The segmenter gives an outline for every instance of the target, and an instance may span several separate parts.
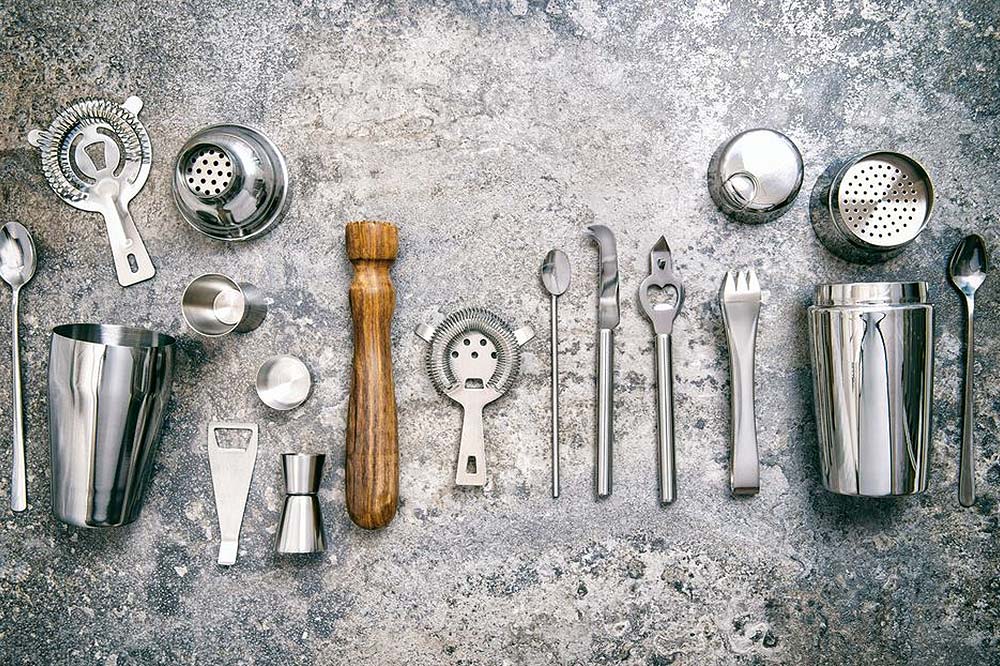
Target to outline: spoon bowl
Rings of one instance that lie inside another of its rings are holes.
[[[949,278],[954,286],[967,297],[971,297],[984,281],[989,268],[989,260],[984,239],[975,233],[963,238],[956,247],[950,261],[949,268]]]
[[[567,255],[562,250],[554,249],[548,252],[541,267],[541,280],[545,288],[551,295],[558,296],[563,294],[569,287],[571,276],[571,271]]]
[[[33,240],[27,229],[18,222],[9,222],[0,229],[0,277],[14,289],[18,289],[32,279],[36,269],[36,255]]]

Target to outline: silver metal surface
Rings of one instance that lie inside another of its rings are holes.
[[[598,245],[600,271],[599,278],[597,315],[598,330],[597,389],[597,432],[595,490],[598,499],[611,496],[613,485],[613,441],[614,329],[620,322],[619,295],[619,278],[616,243],[614,235],[609,228],[603,225],[591,225],[587,230]]]
[[[830,251],[848,261],[869,264],[887,260],[901,253],[926,228],[932,214],[934,199],[934,189],[927,171],[913,158],[887,150],[860,154],[827,170],[836,174],[832,178],[825,175],[817,182],[811,216],[814,229],[818,237]]]
[[[793,142],[785,135],[774,130],[761,128],[745,131],[727,140],[713,155],[708,168],[708,187],[713,200],[722,211],[737,221],[748,223],[760,223],[770,221],[784,214],[792,205],[801,187],[804,171],[801,154]]]
[[[39,149],[43,172],[51,188],[67,203],[81,210],[101,213],[104,217],[118,281],[124,287],[153,278],[155,269],[128,209],[128,204],[142,188],[148,176],[152,158],[152,150],[148,134],[137,117],[142,107],[141,99],[132,95],[121,105],[107,99],[85,99],[71,105],[58,114],[46,130],[32,130],[28,136],[29,143]]]
[[[437,390],[463,407],[463,422],[455,484],[462,486],[481,486],[486,484],[486,463],[482,415],[484,407],[504,394],[513,384],[520,369],[521,357],[520,348],[535,335],[528,325],[514,331],[508,323],[493,313],[482,308],[465,308],[450,315],[437,325],[420,324],[415,333],[429,344],[426,359],[428,373]]]
[[[815,303],[808,311],[816,420],[823,485],[829,490],[839,494],[877,497],[917,493],[926,490],[932,407],[933,353],[933,307],[927,303],[927,284],[919,283],[857,283],[849,285],[821,285],[816,288]]]
[[[187,287],[182,296],[181,303],[182,315],[189,326],[196,332],[207,337],[219,337],[233,332],[242,333],[256,329],[265,319],[267,311],[267,304],[262,294],[254,285],[244,282],[239,283],[225,275],[210,273],[195,278]]]
[[[36,269],[36,254],[33,240],[27,229],[17,222],[9,222],[0,229],[0,276],[12,289],[11,305],[12,405],[12,460],[11,483],[11,510],[17,512],[27,509],[27,492],[24,435],[23,406],[20,361],[19,328],[19,297],[21,288],[33,277]]]
[[[571,277],[571,270],[567,255],[561,250],[553,249],[546,256],[541,267],[541,280],[546,290],[550,295],[550,338],[551,394],[552,425],[551,430],[551,470],[552,498],[558,498],[560,491],[559,450],[559,380],[558,357],[558,297],[567,291]]]
[[[720,303],[726,334],[730,360],[732,445],[731,450],[731,491],[733,495],[755,495],[759,490],[759,465],[755,415],[755,349],[761,300],[761,289],[754,269],[728,271],[720,293]]]
[[[269,358],[260,366],[256,378],[255,386],[258,396],[265,405],[277,410],[291,410],[303,404],[309,396],[312,386],[311,377],[307,366],[299,359],[293,356],[282,355]]]
[[[650,275],[643,280],[639,288],[639,300],[643,311],[653,325],[655,337],[658,431],[657,459],[659,490],[659,501],[664,505],[676,500],[676,470],[675,455],[672,353],[671,337],[673,324],[683,305],[684,299],[684,287],[674,273],[671,252],[665,237],[661,237],[654,245],[650,253]],[[664,294],[668,299],[664,302],[653,302],[650,293],[655,289]]]
[[[174,361],[174,339],[170,336],[141,329],[95,324],[70,324],[53,328],[49,360],[48,383],[52,511],[59,520],[79,527],[107,527],[124,525],[135,520],[140,512],[144,487],[153,465],[159,432],[170,393]]]
[[[176,159],[172,189],[175,203],[183,219],[196,230],[216,240],[231,241],[248,240],[269,233],[286,214],[290,200],[288,172],[284,156],[267,137],[255,129],[239,125],[224,124],[206,127],[194,134],[182,147]]]
[[[252,480],[258,448],[258,426],[253,423],[231,422],[215,422],[209,424],[207,430],[207,446],[220,533],[220,545],[217,564],[229,566],[235,564],[238,555],[239,537],[246,504]],[[219,431],[242,431],[250,434],[245,447],[237,446],[223,446],[219,440]]]
[[[282,472],[286,489],[286,494],[276,534],[275,549],[278,554],[303,554],[323,552],[326,548],[326,544],[322,514],[317,495],[320,487],[325,454],[298,454],[286,453],[281,456]]]
[[[959,498],[961,506],[970,507],[975,503],[975,460],[973,448],[973,441],[975,422],[973,409],[974,335],[974,300],[975,292],[983,283],[989,270],[989,258],[985,242],[981,236],[974,234],[964,237],[956,247],[950,260],[948,274],[953,286],[962,294],[966,316],[966,330],[963,393],[963,412],[959,486]]]

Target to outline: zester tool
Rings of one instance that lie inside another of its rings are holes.
[[[142,108],[141,99],[132,95],[122,105],[108,99],[90,98],[73,103],[58,114],[46,130],[32,130],[28,136],[29,143],[39,149],[42,169],[50,187],[65,202],[81,210],[100,213],[104,216],[118,281],[123,286],[129,286],[152,278],[156,272],[127,206],[145,184],[151,166],[152,152],[149,136],[137,116]]]
[[[613,419],[613,402],[614,372],[613,368],[614,330],[620,322],[619,297],[619,277],[615,237],[609,228],[603,225],[592,225],[587,229],[598,245],[600,270],[597,308],[598,342],[597,385],[598,389],[596,467],[596,494],[598,498],[609,497],[612,492]]]
[[[671,251],[665,237],[661,237],[654,245],[650,253],[650,275],[643,280],[639,289],[639,301],[644,312],[653,325],[655,336],[657,387],[658,440],[657,453],[659,489],[659,499],[662,504],[672,503],[676,498],[676,474],[675,457],[672,353],[671,338],[673,324],[682,307],[684,299],[684,287],[673,271]],[[654,303],[651,299],[651,293],[654,288],[666,293],[668,301]]]
[[[535,336],[530,325],[514,330],[504,319],[488,310],[475,306],[454,312],[437,325],[420,324],[415,333],[429,344],[426,357],[426,367],[435,389],[462,406],[464,414],[456,477],[456,486],[483,486],[486,482],[486,465],[483,422],[483,408],[503,395],[515,382],[521,363],[521,347]]]

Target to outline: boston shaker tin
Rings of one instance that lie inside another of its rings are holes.
[[[915,494],[926,490],[932,406],[933,354],[933,306],[927,302],[927,284],[922,282],[826,284],[818,286],[808,314],[816,417],[822,478],[825,488],[837,494],[877,497]]]

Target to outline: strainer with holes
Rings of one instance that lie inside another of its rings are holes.
[[[129,204],[145,184],[151,167],[152,149],[148,133],[137,117],[144,105],[139,97],[131,96],[121,104],[111,99],[91,98],[80,100],[63,109],[45,130],[32,130],[28,136],[29,143],[39,149],[43,173],[53,191],[65,202],[78,209],[103,214],[118,281],[124,288],[155,277],[155,269],[128,208]]]
[[[502,319],[487,309],[472,307],[454,312],[436,326],[421,323],[415,333],[429,344],[426,359],[427,370],[436,389],[462,406],[464,414],[456,478],[456,484],[462,486],[483,486],[486,482],[485,448],[482,415],[484,407],[504,394],[513,384],[520,368],[521,356],[520,348],[534,336],[533,328],[527,326],[514,330]]]
[[[229,124],[207,127],[197,132],[183,146],[176,159],[173,183],[174,200],[182,216],[193,228],[214,239],[228,241],[246,240],[263,235],[275,227],[285,214],[289,203],[288,174],[285,159],[275,145],[263,134],[249,127]]]
[[[928,173],[916,160],[896,152],[878,151],[856,156],[839,167],[835,166],[827,171],[836,175],[822,177],[816,185],[820,196],[814,196],[813,225],[818,237],[830,251],[846,260],[859,263],[876,263],[896,256],[920,234],[930,219],[934,201],[934,190]]]

